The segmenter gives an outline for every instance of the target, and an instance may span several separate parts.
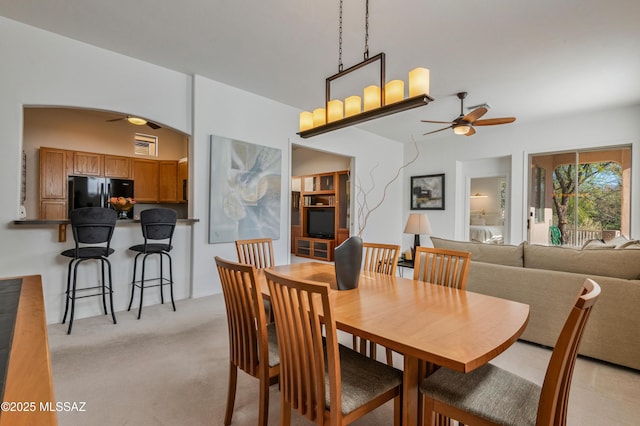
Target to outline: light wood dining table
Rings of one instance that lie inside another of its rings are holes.
[[[521,303],[405,278],[370,272],[361,272],[357,289],[332,292],[334,315],[338,329],[364,338],[398,352],[404,356],[403,375],[403,425],[418,425],[419,385],[423,374],[421,361],[463,372],[469,372],[485,364],[511,346],[524,331],[529,317],[529,306]],[[295,278],[329,283],[335,290],[335,265],[328,263],[308,262],[273,267],[275,272]],[[268,297],[268,290],[265,283],[261,291]]]

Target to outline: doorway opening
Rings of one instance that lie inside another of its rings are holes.
[[[351,235],[353,226],[353,197],[351,197],[354,182],[350,179],[354,158],[304,147],[292,143],[291,148],[290,250],[293,262],[295,256],[299,256],[322,260],[333,260],[333,249]]]

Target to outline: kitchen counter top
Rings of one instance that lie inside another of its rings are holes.
[[[71,221],[67,220],[52,220],[30,219],[23,219],[21,220],[15,220],[11,223],[15,225],[69,225]],[[140,223],[140,219],[121,219],[116,221],[116,225],[121,224],[123,225],[135,223]],[[193,224],[199,222],[199,218],[187,218],[183,219],[177,219],[177,223]]]
[[[22,220],[15,220],[11,222],[11,224],[21,226],[53,225],[58,226],[58,242],[66,242],[67,226],[71,224],[69,220],[51,220],[29,219],[24,219]],[[116,226],[138,224],[140,223],[140,219],[120,219],[116,221]],[[182,224],[191,225],[200,221],[198,218],[187,218],[185,219],[177,219],[177,224]]]

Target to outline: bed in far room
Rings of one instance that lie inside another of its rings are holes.
[[[491,244],[503,244],[504,240],[504,220],[498,212],[472,212],[470,216],[469,237],[470,241],[474,241]]]

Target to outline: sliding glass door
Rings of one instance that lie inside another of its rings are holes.
[[[554,153],[530,156],[529,222],[529,243],[551,245],[580,246],[593,239],[608,241],[620,235],[629,236],[630,227],[631,161],[631,147],[626,147]]]

